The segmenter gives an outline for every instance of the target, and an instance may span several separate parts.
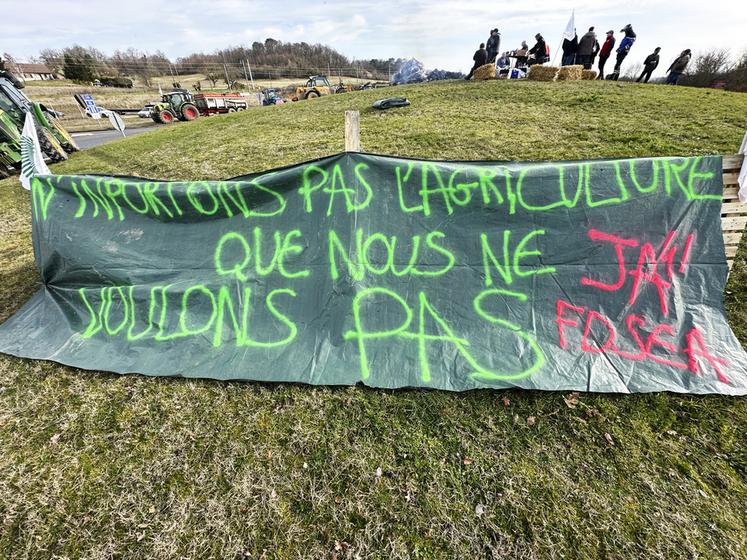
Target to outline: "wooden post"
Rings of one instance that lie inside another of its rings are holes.
[[[345,152],[360,152],[361,150],[360,138],[359,113],[358,111],[349,111],[345,111],[345,130],[344,134],[345,138]]]

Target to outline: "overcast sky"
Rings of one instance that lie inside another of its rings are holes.
[[[3,15],[0,49],[24,61],[44,48],[62,48],[76,43],[97,48],[108,53],[131,46],[146,51],[161,50],[173,59],[196,51],[211,52],[220,47],[245,44],[271,37],[284,41],[318,42],[330,45],[351,58],[416,57],[429,68],[468,71],[475,47],[487,38],[489,28],[498,27],[502,35],[501,50],[515,49],[524,39],[532,46],[534,33],[542,32],[554,52],[573,8],[579,37],[593,24],[601,38],[608,29],[614,29],[619,43],[620,29],[630,22],[639,36],[625,64],[639,63],[657,46],[662,46],[662,62],[656,74],[663,74],[673,58],[686,47],[696,51],[717,47],[727,47],[736,53],[747,49],[747,2],[743,0],[583,0],[570,4],[545,0],[494,2],[438,0],[319,1],[299,0],[171,0],[129,0],[122,2],[91,0],[0,0],[0,11]]]

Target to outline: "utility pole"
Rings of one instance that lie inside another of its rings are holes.
[[[230,81],[227,69],[227,66],[225,62],[223,65],[224,69],[225,79],[226,79],[227,89],[230,89]]]
[[[245,77],[246,80],[249,81],[249,78],[246,67],[242,58],[241,63],[242,67],[244,71]]]
[[[251,67],[248,58],[246,60],[246,67],[248,68],[249,76],[252,85],[252,89],[256,88],[255,87]]]

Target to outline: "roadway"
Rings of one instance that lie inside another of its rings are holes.
[[[81,149],[86,149],[105,144],[123,138],[122,134],[118,131],[114,130],[104,130],[100,131],[90,131],[86,132],[72,133],[73,138]],[[125,129],[125,136],[129,137],[156,130],[163,127],[160,125],[153,125],[135,128]]]

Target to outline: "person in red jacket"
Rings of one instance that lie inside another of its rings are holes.
[[[598,79],[604,79],[604,67],[607,60],[611,54],[615,44],[614,32],[611,30],[607,32],[605,41],[599,52],[599,62],[598,66],[599,70],[599,74]]]

